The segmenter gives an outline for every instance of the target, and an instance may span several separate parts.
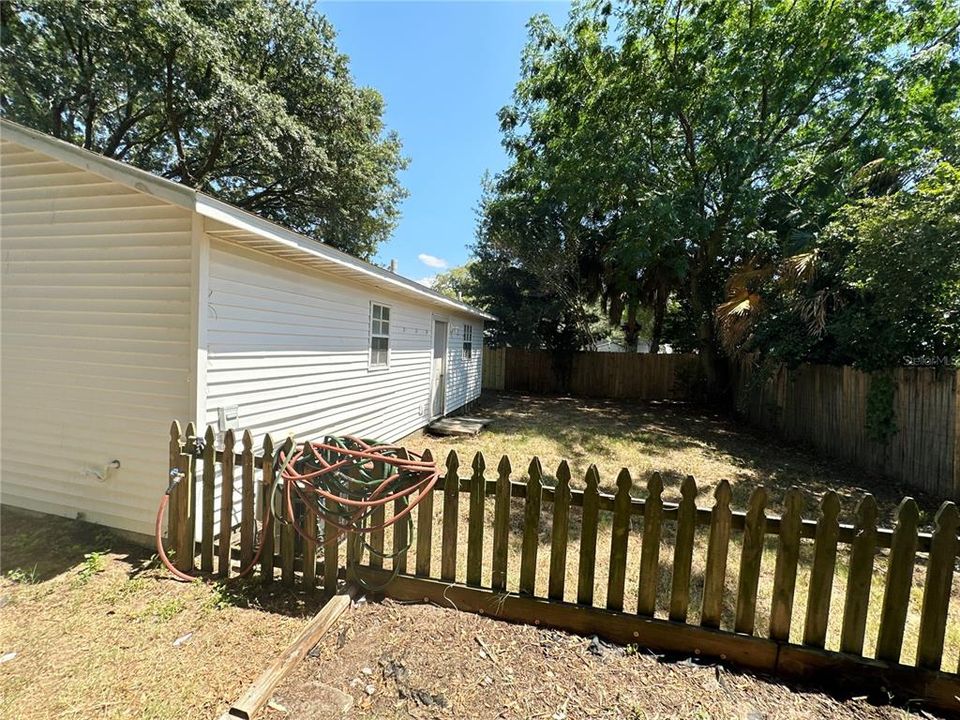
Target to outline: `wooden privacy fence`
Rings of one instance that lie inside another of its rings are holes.
[[[893,431],[884,442],[872,437],[867,427],[869,388],[878,376],[849,367],[802,365],[792,369],[782,366],[770,375],[761,375],[754,363],[748,360],[738,364],[735,375],[737,410],[753,424],[778,433],[789,440],[813,445],[818,451],[845,460],[865,469],[899,480],[937,497],[960,499],[960,371],[946,368],[900,368],[893,372]]]
[[[484,348],[482,385],[484,389],[545,394],[568,394],[585,397],[645,399],[685,399],[690,396],[697,367],[697,356],[688,354],[661,354],[578,352],[563,354],[540,350],[529,350],[517,348]]]
[[[370,554],[354,543],[342,551],[336,538],[319,545],[300,541],[288,524],[270,532],[257,569],[264,580],[284,583],[333,592],[342,564],[350,576],[397,599],[427,601],[510,620],[553,627],[662,650],[717,658],[756,670],[816,681],[863,679],[943,708],[957,709],[960,601],[954,580],[959,545],[960,513],[951,501],[940,506],[933,533],[918,532],[920,514],[916,501],[906,498],[898,508],[895,529],[877,527],[877,504],[869,494],[859,502],[854,525],[840,523],[841,503],[836,492],[823,495],[816,520],[804,518],[804,496],[796,487],[787,493],[780,516],[767,512],[768,496],[762,486],[754,489],[745,512],[731,508],[731,489],[725,480],[716,486],[711,507],[699,507],[697,482],[690,476],[682,483],[679,503],[664,501],[661,476],[651,475],[641,499],[627,470],[620,471],[613,494],[602,492],[596,467],[589,467],[581,487],[576,487],[566,461],[548,478],[535,457],[522,481],[514,480],[512,463],[505,455],[490,478],[482,453],[463,474],[457,453],[450,452],[439,484],[420,501],[410,520],[369,535]],[[199,457],[194,451],[192,425],[184,438],[175,422],[170,439],[171,465],[185,475],[171,495],[170,536],[179,569],[192,570],[195,561],[194,520],[200,518],[199,566],[202,571],[226,576],[253,560],[258,524],[274,481],[274,442],[267,436],[255,455],[251,435],[244,432],[238,454],[229,430],[219,450],[209,427]],[[233,531],[234,543],[214,534],[215,518]],[[381,508],[370,520],[376,526],[399,507]],[[222,494],[215,483],[219,465],[224,480]],[[240,508],[239,524],[230,520],[237,504]]]

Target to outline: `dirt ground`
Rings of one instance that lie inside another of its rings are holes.
[[[287,645],[322,604],[320,596],[298,594],[273,584],[269,590],[245,583],[180,583],[158,568],[150,550],[125,541],[101,527],[62,518],[40,515],[3,507],[0,522],[0,718],[23,720],[73,719],[208,720],[219,716]]]
[[[427,605],[408,605],[387,601],[363,604],[349,610],[274,695],[264,717],[274,720],[304,720],[428,718],[579,720],[583,718],[635,720],[792,720],[796,719],[881,720],[930,717],[882,703],[886,698],[836,698],[817,691],[714,665],[697,664],[688,659],[660,657],[636,648],[615,646],[553,630],[513,624]],[[334,709],[349,706],[347,714]]]

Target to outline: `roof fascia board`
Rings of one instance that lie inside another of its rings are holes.
[[[472,316],[493,320],[493,316],[429,290],[417,283],[365,262],[336,249],[204,194],[197,193],[197,212],[205,217],[268,239],[342,267],[393,287],[403,294],[415,294],[432,304],[447,307]]]
[[[46,134],[0,119],[0,137],[81,169],[192,211],[195,207],[196,191],[192,189],[122,162],[102,156]]]

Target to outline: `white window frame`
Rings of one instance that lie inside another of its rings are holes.
[[[472,351],[473,347],[473,328],[472,324],[466,323],[463,326],[463,334],[461,346],[462,354],[462,358],[465,360],[473,360],[473,355]]]
[[[390,368],[391,347],[390,338],[390,329],[393,321],[392,314],[392,306],[376,301],[370,301],[368,317],[368,371],[384,371]],[[375,339],[386,339],[386,358],[384,363],[375,363],[373,355],[374,351],[373,345]],[[379,308],[387,311],[387,319],[375,318],[375,308]],[[381,324],[379,331],[375,333],[375,323]],[[382,332],[382,323],[386,323],[386,332]]]

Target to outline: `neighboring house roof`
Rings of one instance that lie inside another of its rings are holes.
[[[119,183],[195,212],[208,219],[205,230],[211,236],[344,277],[365,282],[379,288],[418,298],[429,303],[488,320],[496,320],[494,316],[441,294],[414,281],[391,272],[193,189],[110,158],[105,157],[0,117],[0,134],[3,138]]]

